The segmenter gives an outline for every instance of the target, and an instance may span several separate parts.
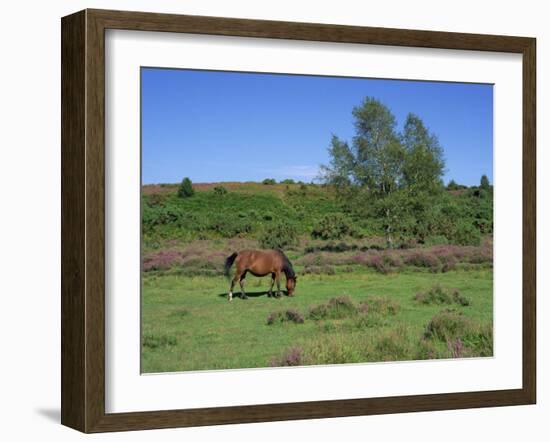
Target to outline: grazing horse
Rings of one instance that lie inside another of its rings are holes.
[[[269,298],[273,295],[272,291],[274,283],[277,282],[277,292],[276,297],[280,297],[280,283],[281,273],[285,273],[286,279],[286,288],[289,296],[293,296],[296,284],[297,277],[290,262],[283,252],[279,250],[244,250],[237,253],[234,253],[226,259],[224,268],[226,277],[229,277],[229,271],[234,262],[236,265],[236,272],[231,284],[228,296],[230,302],[233,296],[233,287],[238,280],[241,288],[241,299],[247,299],[244,289],[244,280],[248,271],[255,276],[260,277],[270,274],[272,278],[270,288],[268,292]]]

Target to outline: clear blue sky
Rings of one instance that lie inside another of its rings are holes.
[[[392,110],[400,129],[409,111],[417,114],[438,138],[443,148],[446,161],[445,183],[452,179],[462,184],[478,184],[482,174],[486,174],[492,183],[493,133],[493,89],[492,85],[286,75],[220,72],[148,68],[142,68],[142,183],[176,183],[187,175],[195,182],[242,181],[260,181],[267,177],[310,181],[317,176],[319,164],[328,164],[328,148],[332,133],[350,142],[354,132],[351,110],[366,96],[376,97]]]

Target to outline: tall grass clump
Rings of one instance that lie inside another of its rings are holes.
[[[493,328],[492,323],[488,324],[478,325],[469,329],[462,338],[464,345],[468,347],[474,355],[484,357],[493,356]]]
[[[400,307],[400,303],[396,300],[391,299],[387,297],[370,296],[365,300],[360,303],[359,309],[361,313],[368,314],[379,314],[384,316],[391,315],[396,315]]]
[[[463,306],[469,306],[471,302],[468,298],[462,295],[458,289],[450,291],[441,287],[442,286],[436,285],[426,292],[419,292],[414,296],[414,300],[425,305],[441,305],[445,304],[449,305],[454,303]]]
[[[358,311],[356,306],[349,296],[344,295],[332,298],[325,304],[321,304],[310,309],[308,315],[309,318],[314,320],[331,319],[340,319],[350,317],[356,315]]]
[[[446,342],[450,340],[458,338],[464,335],[472,325],[469,319],[463,316],[463,314],[454,310],[446,309],[433,316],[426,326],[424,334],[425,338],[432,338]]]
[[[270,313],[267,319],[267,325],[281,324],[287,322],[292,322],[296,324],[300,324],[304,323],[304,316],[300,313],[298,311],[289,309],[285,311],[278,311]]]
[[[175,336],[167,335],[155,335],[151,333],[143,334],[142,341],[142,346],[153,350],[155,349],[164,348],[177,345],[177,340]]]

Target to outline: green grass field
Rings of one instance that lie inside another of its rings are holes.
[[[344,273],[300,276],[295,297],[268,298],[265,293],[269,285],[268,279],[247,276],[245,288],[249,296],[248,300],[235,299],[230,303],[227,299],[228,281],[221,276],[193,276],[173,274],[145,274],[142,283],[142,373],[262,367],[277,365],[299,365],[478,356],[490,356],[492,352],[492,268],[481,267],[477,269],[449,271],[443,274],[420,270],[403,270],[397,273],[381,274],[367,269]],[[307,313],[314,307],[346,294],[353,304],[354,310],[316,321]],[[455,303],[422,303],[414,299],[416,293],[425,292],[437,286],[449,291],[457,289],[470,305]],[[288,321],[268,325],[267,318],[272,312],[294,310],[303,316],[304,323]],[[441,323],[445,333],[431,336],[425,330],[441,330]],[[369,309],[361,308],[362,303],[378,299],[378,305],[371,303]],[[434,316],[440,319],[432,321],[432,329],[428,325]]]

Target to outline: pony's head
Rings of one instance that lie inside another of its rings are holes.
[[[292,296],[295,290],[297,280],[297,276],[292,276],[294,277],[287,278],[286,284],[286,288],[289,296]]]

